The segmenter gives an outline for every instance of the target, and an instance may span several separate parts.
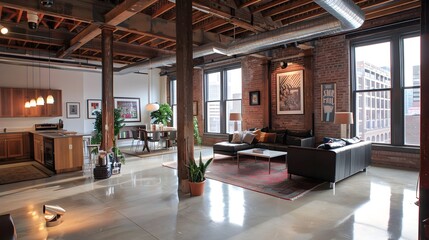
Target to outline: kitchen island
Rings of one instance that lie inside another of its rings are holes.
[[[60,130],[55,131],[32,131],[33,138],[34,154],[34,159],[42,164],[49,169],[57,173],[76,171],[81,171],[83,164],[83,147],[82,134],[78,134],[75,132],[71,132]]]

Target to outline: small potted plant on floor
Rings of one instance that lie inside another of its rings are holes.
[[[202,158],[200,152],[200,158],[198,163],[193,159],[190,160],[189,165],[187,165],[187,166],[189,173],[189,181],[190,191],[192,196],[198,196],[202,195],[204,191],[205,175],[207,168],[212,161],[214,159],[210,158],[206,163],[203,163]]]

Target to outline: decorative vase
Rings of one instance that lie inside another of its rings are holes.
[[[204,192],[204,188],[205,180],[202,182],[189,182],[189,184],[191,196],[201,196]]]

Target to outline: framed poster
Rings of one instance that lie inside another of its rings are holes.
[[[114,100],[114,108],[119,108],[121,111],[121,117],[125,119],[123,120],[126,122],[139,122],[141,121],[140,110],[140,98],[123,98],[115,97]]]
[[[335,110],[336,104],[336,84],[334,83],[327,83],[325,84],[321,84],[321,116],[322,122],[334,122],[334,117],[336,109]]]
[[[87,118],[90,119],[94,119],[96,118],[96,114],[93,112],[96,110],[100,110],[101,108],[101,100],[99,99],[88,99],[87,102]]]
[[[251,91],[253,92],[249,92],[249,105],[260,105],[260,91]]]
[[[193,101],[193,116],[197,116],[198,114],[198,101]]]
[[[66,102],[66,117],[69,118],[80,118],[80,103],[78,102]]]
[[[304,114],[303,87],[303,70],[297,70],[299,71],[294,71],[282,73],[277,74],[277,114]]]

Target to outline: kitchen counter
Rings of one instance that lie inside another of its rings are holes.
[[[85,134],[75,132],[71,131],[61,130],[56,130],[54,131],[50,130],[48,131],[30,131],[34,134],[37,134],[43,136],[43,137],[54,138],[59,138],[76,137],[81,137],[85,135]]]

